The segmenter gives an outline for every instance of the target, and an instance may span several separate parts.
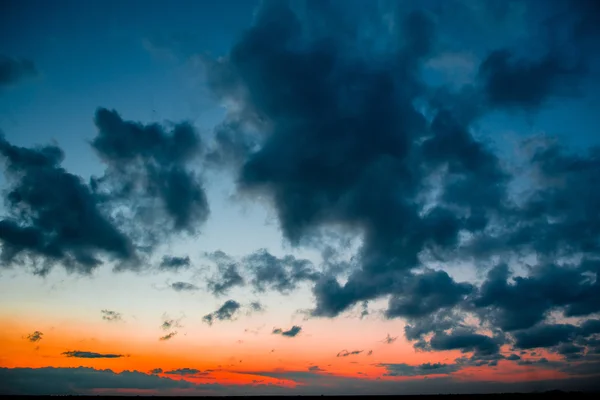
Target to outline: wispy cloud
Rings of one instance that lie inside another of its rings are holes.
[[[343,350],[338,353],[337,353],[336,357],[347,357],[349,356],[361,354],[363,351],[364,350],[357,350],[351,351]]]
[[[92,352],[86,351],[81,351],[77,350],[75,351],[66,351],[61,354],[72,358],[110,358],[108,359],[126,357],[122,354],[109,354]]]
[[[27,335],[26,339],[31,342],[36,343],[34,342],[39,342],[43,337],[43,333],[39,331],[35,331],[32,333]]]
[[[104,309],[102,310],[101,311],[102,315],[102,319],[108,321],[112,322],[121,321],[122,319],[122,314],[118,312],[105,309]]]
[[[160,337],[159,340],[160,341],[166,341],[171,339],[179,333],[176,330],[165,335]]]

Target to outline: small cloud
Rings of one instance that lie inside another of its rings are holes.
[[[294,337],[298,335],[301,331],[302,330],[301,326],[298,326],[294,325],[293,327],[286,331],[284,331],[280,328],[275,328],[273,329],[272,334],[282,335],[283,336],[290,337]]]
[[[373,354],[373,350],[369,350],[367,354],[367,356],[371,356]]]
[[[241,306],[239,303],[233,300],[228,300],[220,307],[215,311],[206,315],[202,318],[203,322],[212,325],[215,320],[223,321],[226,320],[233,320],[236,313],[240,308]]]
[[[178,332],[176,331],[174,331],[166,335],[159,338],[159,341],[165,341],[169,340],[175,336],[176,336]]]
[[[85,351],[81,351],[75,350],[77,351],[68,351],[61,353],[65,356],[71,358],[85,358],[89,359],[102,358],[120,358],[125,356],[121,354],[105,354]]]
[[[105,309],[103,309],[102,311],[101,309],[102,319],[104,320],[112,322],[121,321],[122,319],[122,314],[118,312]]]
[[[363,350],[356,350],[352,351],[342,350],[335,356],[338,357],[347,357],[353,355],[357,355],[363,352]]]
[[[162,260],[158,268],[164,271],[171,271],[176,272],[181,269],[185,269],[191,267],[191,262],[188,256],[183,257],[171,256],[165,255]]]
[[[196,369],[186,368],[179,368],[181,369],[176,369],[168,371],[165,371],[164,374],[173,375],[179,375],[181,376],[196,375],[202,372],[201,371]]]
[[[255,312],[260,312],[265,311],[265,307],[259,302],[257,301],[255,302],[251,302],[250,305],[250,309]]]
[[[151,370],[150,369],[150,374],[159,374],[163,373],[163,370],[160,368],[156,368]]]
[[[161,329],[166,330],[164,331],[170,330],[174,328],[181,328],[183,327],[180,322],[182,318],[177,319],[173,319],[169,318],[165,313],[162,317],[163,318],[163,322],[161,325]]]
[[[26,339],[31,342],[33,343],[38,342],[41,340],[42,340],[43,333],[39,331],[35,331],[32,333],[27,335]]]
[[[390,344],[394,343],[397,339],[397,337],[391,337],[388,332],[387,337],[382,340],[383,343]]]
[[[308,369],[308,371],[315,372],[321,372],[325,371],[318,366],[316,365],[312,366],[311,365]]]
[[[171,288],[178,292],[187,291],[195,291],[199,289],[196,285],[190,283],[184,282],[176,282],[171,284]]]

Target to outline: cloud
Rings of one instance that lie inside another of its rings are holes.
[[[558,324],[552,325],[542,324],[526,330],[516,332],[514,336],[516,340],[515,347],[521,349],[528,349],[554,346],[564,342],[571,341],[578,332],[578,328],[576,326],[568,324]]]
[[[140,123],[125,120],[115,111],[99,108],[96,112],[94,119],[98,132],[91,145],[107,168],[104,175],[92,180],[95,190],[104,197],[106,202],[125,205],[129,209],[136,222],[136,226],[131,228],[144,238],[149,245],[165,240],[164,234],[171,232],[186,232],[194,235],[209,216],[209,208],[202,180],[200,176],[190,165],[193,160],[198,159],[203,150],[203,144],[193,126],[185,122],[176,124],[170,129],[157,124],[144,125]]]
[[[284,331],[280,328],[274,328],[271,334],[275,334],[288,337],[295,337],[302,331],[302,327],[294,325],[288,330]]]
[[[0,368],[0,391],[5,394],[18,395],[66,395],[83,394],[94,395],[94,390],[103,389],[108,390],[114,394],[118,394],[120,389],[153,390],[161,391],[180,388],[181,389],[194,387],[194,385],[183,380],[174,380],[151,375],[136,371],[125,371],[116,373],[109,369],[99,370],[84,367],[74,368],[60,368],[47,367],[38,369],[30,368]]]
[[[261,312],[265,311],[265,309],[264,305],[257,301],[250,303],[250,307],[251,311],[256,312]]]
[[[182,328],[181,321],[183,317],[176,319],[169,318],[166,313],[162,315],[163,322],[160,326],[162,330],[169,330],[173,328]]]
[[[120,354],[106,354],[84,351],[75,350],[77,351],[66,351],[61,354],[71,358],[88,358],[92,359],[99,358],[110,358],[108,359],[117,358],[121,358],[126,356]]]
[[[163,370],[160,368],[155,368],[150,371],[150,374],[159,374],[163,373]]]
[[[456,364],[426,363],[418,365],[410,365],[403,363],[398,364],[378,364],[378,366],[383,367],[387,369],[386,376],[417,376],[440,375],[446,375],[457,371],[463,367]]]
[[[176,330],[165,335],[160,337],[159,340],[160,341],[167,341],[171,339],[175,336],[176,336],[178,332]]]
[[[31,342],[33,343],[38,342],[43,339],[43,333],[39,331],[35,331],[32,333],[27,335],[26,339]]]
[[[222,295],[227,293],[231,289],[237,286],[243,286],[245,282],[244,278],[240,275],[238,263],[234,259],[223,252],[219,250],[214,252],[205,254],[206,257],[217,265],[218,273],[217,275],[208,281],[208,289],[215,295]]]
[[[310,261],[302,259],[297,259],[290,255],[280,258],[274,256],[264,249],[261,249],[250,255],[245,257],[243,261],[244,270],[249,272],[251,276],[250,282],[257,291],[263,292],[269,289],[277,291],[281,293],[288,293],[296,288],[299,283],[305,281],[315,281],[319,276]]]
[[[111,322],[122,321],[122,314],[118,312],[104,309],[102,311],[101,309],[102,319]]]
[[[190,283],[184,282],[175,282],[171,284],[171,286],[174,290],[178,292],[187,291],[196,291],[200,289],[195,285]]]
[[[468,329],[455,329],[450,333],[436,332],[429,342],[432,350],[442,351],[445,350],[459,350],[463,352],[475,352],[476,355],[485,355],[496,354],[499,352],[501,343],[499,340],[486,335],[475,333]]]
[[[421,83],[417,70],[435,46],[435,26],[428,16],[418,11],[404,15],[391,33],[404,40],[389,43],[390,53],[371,54],[364,46],[350,58],[345,53],[361,28],[377,29],[388,24],[369,24],[367,17],[347,31],[334,24],[325,32],[318,30],[310,21],[333,18],[324,5],[311,8],[306,20],[286,5],[265,4],[257,15],[256,22],[222,60],[207,62],[209,82],[216,96],[224,100],[235,99],[239,111],[231,114],[231,130],[240,127],[236,134],[251,136],[259,143],[255,151],[236,153],[245,155],[236,171],[239,192],[244,196],[268,199],[274,207],[284,236],[293,246],[313,242],[322,230],[333,226],[361,231],[363,244],[356,260],[360,267],[353,271],[343,287],[334,277],[311,273],[306,278],[316,282],[313,292],[317,301],[313,316],[335,317],[356,303],[395,294],[389,317],[410,314],[430,313],[459,303],[469,292],[471,286],[446,279],[449,293],[426,291],[427,301],[402,295],[404,285],[419,290],[419,280],[442,278],[442,273],[415,274],[410,270],[419,266],[419,254],[429,250],[450,250],[458,244],[460,231],[477,231],[483,229],[495,209],[500,209],[506,197],[503,191],[508,179],[494,153],[471,136],[469,129],[445,109],[436,110],[431,123],[413,106]],[[275,260],[263,253],[249,258],[269,273],[253,279],[257,287],[291,290],[288,279],[280,279]],[[447,178],[442,180],[441,202],[428,210],[423,203],[429,179],[449,166]],[[265,136],[244,131],[243,126],[256,127]],[[391,32],[380,32],[382,37],[389,37]],[[302,36],[303,28],[312,33]],[[303,45],[289,47],[291,42]],[[243,121],[237,126],[232,120]]]
[[[0,55],[0,87],[8,86],[16,84],[28,78],[34,77],[39,74],[35,65],[31,60],[14,58],[4,55]]]
[[[162,259],[159,268],[164,271],[171,271],[176,272],[181,269],[185,269],[191,267],[191,262],[189,256],[182,257],[165,255]]]
[[[104,394],[122,395],[122,389],[143,390],[157,395],[172,396],[181,393],[181,389],[190,394],[205,395],[321,395],[341,395],[362,394],[366,395],[395,393],[416,394],[429,394],[452,393],[456,394],[479,393],[491,393],[540,392],[558,389],[568,391],[589,391],[598,390],[598,377],[588,375],[597,365],[580,365],[568,366],[570,370],[577,371],[576,377],[562,379],[527,381],[519,382],[469,381],[454,379],[450,376],[438,378],[430,377],[426,380],[376,380],[335,376],[315,371],[244,371],[240,373],[290,380],[304,384],[292,388],[275,385],[245,385],[195,384],[184,379],[175,379],[134,371],[125,371],[118,373],[108,370],[98,370],[83,367],[75,368],[0,368],[0,392],[12,395],[86,395],[97,395],[99,391]]]
[[[356,350],[352,351],[342,350],[335,356],[338,357],[346,357],[354,355],[357,355],[363,352],[363,350]]]
[[[388,333],[386,337],[381,341],[387,344],[391,344],[394,343],[397,339],[397,337],[391,337]]]
[[[315,365],[308,367],[308,371],[311,372],[322,372],[326,371],[322,369],[318,366]]]
[[[216,321],[234,320],[233,319],[236,313],[241,307],[239,303],[233,300],[228,300],[215,311],[206,315],[202,319],[206,324],[211,325]]]
[[[200,373],[201,373],[201,371],[196,369],[184,368],[178,368],[180,369],[176,369],[162,372],[165,373],[163,374],[174,375],[184,376],[191,375],[196,375]]]
[[[0,220],[0,240],[2,244],[1,260],[3,264],[14,265],[29,259],[34,261],[39,259],[42,263],[36,267],[35,272],[42,275],[47,274],[53,265],[59,262],[67,271],[88,274],[102,263],[101,257],[108,256],[115,260],[125,262],[134,260],[135,256],[132,244],[127,236],[117,228],[115,222],[100,210],[98,199],[81,178],[66,171],[60,165],[64,157],[63,151],[55,145],[51,145],[29,149],[12,145],[0,135],[0,159],[5,160],[5,173],[9,187],[5,195],[4,203],[7,216]]]

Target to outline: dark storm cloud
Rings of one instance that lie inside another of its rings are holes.
[[[0,158],[4,161],[8,187],[5,193],[4,203],[6,215],[0,222],[0,240],[2,244],[1,260],[5,264],[18,263],[28,259],[41,261],[41,265],[35,263],[36,273],[47,274],[52,266],[59,262],[70,272],[90,273],[103,262],[101,256],[109,256],[118,261],[133,261],[135,256],[131,242],[116,226],[114,222],[99,209],[97,198],[81,178],[66,171],[60,165],[64,158],[63,150],[53,145],[35,148],[25,148],[12,145],[0,135]]]
[[[417,72],[420,63],[430,54],[435,42],[435,26],[424,13],[408,13],[397,25],[390,52],[373,54],[363,49],[350,57],[346,52],[359,30],[357,26],[347,31],[334,23],[326,33],[302,19],[282,3],[266,5],[259,12],[255,26],[246,32],[224,61],[208,63],[209,81],[217,97],[236,99],[241,111],[234,116],[262,132],[260,148],[248,152],[238,171],[238,186],[242,194],[266,197],[273,202],[284,236],[293,244],[309,242],[323,227],[334,226],[361,229],[364,235],[364,242],[358,258],[362,267],[353,273],[342,287],[334,277],[311,274],[310,279],[317,281],[314,291],[317,303],[313,315],[333,317],[358,302],[398,293],[390,304],[389,316],[426,314],[458,303],[470,290],[470,286],[447,279],[448,293],[434,293],[424,288],[425,301],[401,295],[403,285],[414,286],[415,294],[419,294],[419,279],[443,279],[442,272],[413,277],[409,269],[419,265],[418,255],[429,248],[448,249],[457,245],[460,230],[483,230],[493,210],[502,207],[507,176],[501,169],[496,157],[447,111],[438,109],[431,125],[413,105],[422,83]],[[442,194],[443,204],[424,210],[423,194],[429,190],[427,179],[446,170],[448,178]],[[258,289],[264,281],[277,289],[291,287],[274,269],[264,278],[255,280]],[[333,15],[316,6],[309,16],[325,21]],[[249,259],[273,266],[275,261],[264,254]],[[240,134],[245,128],[238,124]]]
[[[484,335],[473,332],[469,329],[457,328],[450,333],[436,332],[429,342],[432,350],[442,351],[445,350],[459,350],[463,352],[474,352],[477,356],[493,355],[498,353],[502,342],[497,339]]]
[[[159,341],[167,341],[171,339],[179,333],[177,331],[173,331],[163,336],[159,337]]]
[[[172,289],[178,292],[189,291],[196,291],[200,289],[195,285],[190,283],[184,282],[175,282],[171,284]]]
[[[426,363],[419,365],[410,365],[403,363],[399,364],[378,364],[379,367],[383,367],[387,369],[387,373],[383,375],[390,376],[420,376],[448,374],[458,371],[462,366],[455,364],[430,363]]]
[[[552,325],[542,324],[527,330],[515,332],[514,336],[516,340],[515,347],[521,349],[529,349],[543,347],[550,347],[562,343],[571,341],[578,333],[578,327],[568,324],[560,324]]]
[[[43,339],[43,333],[39,331],[35,331],[32,333],[27,335],[26,339],[31,342],[33,343],[38,342]]]
[[[325,268],[316,274],[311,264],[304,280],[314,283],[314,317],[335,317],[359,303],[389,297],[385,317],[406,319],[405,336],[420,350],[457,350],[472,354],[463,360],[470,365],[497,365],[501,345],[530,346],[536,343],[558,354],[580,354],[542,332],[552,312],[585,319],[600,311],[600,214],[596,213],[600,198],[600,150],[591,148],[587,154],[575,153],[548,139],[536,138],[520,141],[521,183],[491,144],[473,135],[476,120],[499,109],[534,111],[555,97],[575,95],[589,65],[585,51],[599,30],[589,23],[592,6],[580,2],[569,7],[562,28],[548,17],[562,13],[556,2],[538,17],[534,3],[525,5],[532,21],[544,20],[545,27],[528,25],[523,34],[544,31],[539,52],[525,53],[519,49],[494,50],[484,57],[475,80],[458,91],[448,87],[429,87],[420,74],[422,64],[444,48],[444,40],[437,41],[437,32],[457,22],[451,14],[393,9],[393,29],[373,9],[362,7],[359,14],[342,3],[314,3],[300,10],[281,2],[263,3],[252,27],[245,32],[224,59],[206,61],[209,85],[217,99],[235,103],[216,132],[214,160],[235,170],[239,195],[268,200],[276,212],[282,233],[291,245],[324,248],[322,232],[331,228],[361,234],[362,244],[350,263],[335,265],[324,254]],[[294,289],[282,259],[260,251],[240,262],[240,271],[257,290],[273,289],[286,293]],[[445,271],[423,268],[425,259],[443,263],[468,262],[484,269],[494,264],[482,285],[457,281]],[[510,262],[537,259],[521,276],[508,268]],[[477,317],[490,334],[477,333],[466,321],[469,314]],[[557,27],[566,31],[564,43],[554,42],[545,34]],[[485,6],[490,22],[499,12],[496,6]],[[592,340],[577,327],[573,337],[580,341]],[[514,184],[528,187],[515,197]],[[506,28],[514,16],[504,9]],[[576,27],[586,33],[574,42]],[[378,37],[377,45],[365,45],[370,37]],[[570,54],[565,43],[576,45]]]
[[[473,285],[466,283],[456,283],[445,271],[431,271],[414,277],[407,281],[400,294],[394,295],[390,300],[386,315],[389,317],[401,316],[409,319],[423,317],[445,308],[451,308],[464,299],[466,295],[470,294],[473,289]]]
[[[14,58],[4,55],[0,55],[0,87],[16,84],[28,78],[36,76],[38,73],[36,66],[31,60]]]
[[[202,321],[210,325],[217,321],[233,320],[237,311],[241,308],[241,305],[237,302],[233,300],[227,300],[224,304],[220,306],[217,310],[204,316],[202,319]]]
[[[85,351],[81,351],[75,350],[77,351],[66,351],[61,354],[72,358],[88,358],[92,359],[99,358],[110,358],[108,359],[117,358],[121,358],[126,356],[119,354],[105,354]]]
[[[105,201],[129,206],[136,223],[143,225],[144,237],[152,243],[165,238],[155,236],[169,231],[195,233],[208,218],[209,208],[202,181],[198,173],[190,167],[190,163],[201,155],[203,148],[199,135],[189,123],[177,123],[170,129],[157,124],[144,125],[140,123],[123,120],[117,112],[101,108],[96,111],[95,122],[98,132],[91,145],[107,167],[105,174],[99,178],[93,179],[94,186],[98,192],[106,197]],[[152,228],[157,231],[149,233],[147,228]]]
[[[357,350],[351,351],[343,350],[338,353],[337,353],[336,357],[347,357],[349,356],[361,354],[363,351],[364,350]]]
[[[166,271],[172,271],[176,272],[180,269],[185,269],[191,267],[191,262],[189,256],[182,257],[165,255],[167,256],[163,256],[163,257],[159,266],[160,269]]]
[[[118,312],[104,309],[105,310],[101,310],[102,318],[102,319],[110,322],[121,321],[122,319],[122,314]]]
[[[208,284],[208,288],[214,295],[222,295],[227,293],[231,289],[237,286],[242,286],[246,283],[239,271],[239,265],[232,257],[219,250],[214,252],[205,254],[207,258],[216,264],[217,268],[217,275],[209,280]]]
[[[284,331],[280,328],[275,328],[273,329],[272,334],[277,334],[282,336],[291,337],[296,337],[302,330],[301,326],[298,326],[294,325],[288,330]]]

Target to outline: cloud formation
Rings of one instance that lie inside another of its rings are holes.
[[[262,250],[241,260],[237,270],[257,291],[274,290],[287,294],[302,281],[313,282],[315,304],[311,316],[333,318],[366,301],[389,298],[385,317],[406,319],[405,337],[422,351],[458,350],[471,355],[468,362],[494,364],[504,357],[499,351],[505,343],[521,348],[541,348],[572,357],[580,352],[564,344],[574,338],[587,343],[596,336],[582,336],[580,328],[600,307],[599,287],[600,221],[594,206],[600,199],[595,183],[600,175],[599,149],[576,153],[546,137],[520,139],[521,152],[515,156],[526,176],[520,178],[491,143],[474,134],[478,122],[492,113],[518,110],[532,114],[553,99],[572,95],[585,75],[589,57],[581,57],[599,31],[590,24],[582,2],[568,9],[569,17],[563,20],[566,42],[576,45],[572,54],[545,36],[539,53],[522,53],[510,47],[491,48],[482,58],[473,81],[460,87],[433,87],[421,72],[428,61],[438,56],[448,38],[443,30],[457,23],[473,24],[473,20],[460,21],[443,10],[427,12],[393,7],[378,15],[333,2],[300,8],[288,3],[266,2],[258,10],[253,26],[246,30],[224,58],[204,60],[209,84],[217,100],[236,103],[215,131],[217,156],[212,161],[235,172],[239,196],[268,201],[276,214],[283,235],[290,245],[323,248],[324,233],[331,229],[356,233],[363,240],[352,266],[316,270],[311,263],[289,257],[280,259]],[[488,271],[483,284],[458,281],[438,264],[470,263]],[[554,312],[580,319],[573,328],[554,326],[546,320]],[[477,18],[493,18],[493,7],[485,4]],[[561,13],[559,6],[543,11],[547,22]],[[378,45],[368,46],[363,32],[378,38]],[[486,332],[467,322],[469,316],[479,319]],[[514,191],[524,178],[528,191]],[[393,18],[392,27],[381,18]],[[537,28],[524,28],[527,35]]]
[[[196,291],[200,289],[195,285],[187,282],[175,282],[171,284],[171,288],[176,291],[178,292],[189,291]]]
[[[386,376],[417,376],[440,375],[445,375],[450,374],[459,370],[461,366],[456,364],[426,363],[414,366],[403,363],[398,364],[382,364],[378,365],[387,369]]]
[[[177,331],[173,331],[163,336],[159,337],[159,341],[167,341],[171,339],[179,333]]]
[[[281,336],[290,337],[295,337],[302,331],[302,327],[300,326],[295,325],[290,328],[290,329],[285,331],[280,328],[275,328],[272,330],[272,334],[281,335]]]
[[[74,351],[66,351],[61,354],[72,358],[110,358],[108,359],[126,357],[121,354],[107,354],[85,351],[81,351],[78,350]]]
[[[159,265],[159,268],[164,271],[171,271],[176,272],[181,269],[185,269],[191,267],[191,261],[189,256],[182,257],[165,255],[162,259]]]
[[[104,309],[105,310],[101,310],[102,318],[104,320],[111,322],[122,321],[122,314],[118,312]]]
[[[239,303],[233,300],[228,300],[220,306],[217,310],[204,316],[201,320],[209,325],[211,325],[217,321],[233,320],[237,312],[241,307]]]
[[[363,351],[364,350],[357,350],[351,351],[343,350],[338,353],[337,353],[336,357],[347,357],[349,356],[361,354]]]
[[[194,375],[201,373],[201,371],[196,369],[186,368],[181,368],[172,370],[162,372],[168,375],[177,375],[181,376]]]
[[[81,178],[66,171],[61,166],[64,156],[63,150],[54,145],[32,148],[19,147],[11,144],[0,135],[0,157],[4,162],[8,187],[4,200],[6,216],[0,220],[0,239],[2,246],[1,260],[4,265],[19,264],[39,260],[33,272],[43,275],[47,274],[54,264],[60,262],[68,271],[89,274],[102,263],[101,256],[108,256],[117,261],[129,261],[135,258],[133,246],[128,237],[116,227],[115,222],[100,210],[98,200],[92,191]]]
[[[26,339],[31,342],[34,343],[38,342],[43,339],[43,333],[39,331],[35,331],[32,333],[27,335]]]
[[[122,204],[128,207],[136,222],[135,228],[144,232],[145,238],[151,245],[160,239],[156,235],[172,232],[181,232],[196,233],[201,225],[208,219],[209,208],[202,180],[196,171],[190,166],[190,162],[199,157],[203,150],[203,146],[199,136],[192,125],[184,122],[176,124],[170,129],[157,124],[144,125],[140,123],[124,120],[116,111],[100,108],[96,112],[94,121],[98,130],[97,136],[92,140],[91,145],[106,166],[105,175],[92,179],[93,187],[110,203]]]

